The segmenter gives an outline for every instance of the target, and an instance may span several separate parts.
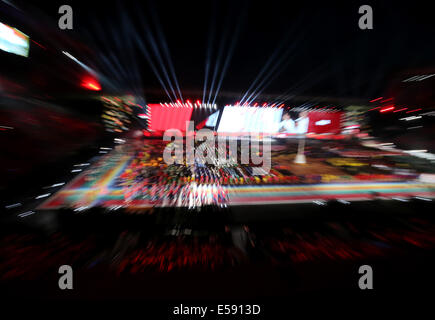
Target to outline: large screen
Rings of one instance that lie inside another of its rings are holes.
[[[29,37],[23,33],[14,28],[8,26],[0,22],[0,50],[26,57],[28,57],[29,51]]]
[[[231,133],[238,132],[245,133],[249,132],[272,133],[276,133],[277,131],[282,117],[283,109],[277,108],[246,107],[241,106],[226,106],[223,111],[217,132],[226,132]]]
[[[219,115],[219,111],[216,111],[207,118],[205,126],[210,127],[214,127],[216,126]]]
[[[177,129],[181,131],[186,131],[186,123],[190,121],[193,109],[193,108],[185,105],[181,106],[167,106],[159,104],[148,104],[149,112],[149,129],[153,131],[164,131],[170,129]]]
[[[339,111],[335,112],[310,111],[308,113],[309,123],[308,128],[308,132],[319,134],[329,133],[336,134],[341,133],[341,121],[343,112]]]
[[[262,107],[230,106],[226,106],[223,111],[217,132],[236,133],[245,133],[254,132],[274,134],[306,134],[308,133],[321,134],[329,133],[334,134],[340,133],[341,129],[341,120],[342,112],[331,112],[311,110],[307,111],[294,111],[288,112],[280,108]]]

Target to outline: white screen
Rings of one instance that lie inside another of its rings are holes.
[[[219,111],[214,112],[216,113],[211,114],[208,118],[206,122],[206,126],[209,127],[213,127],[215,126],[219,115]]]
[[[29,38],[23,33],[14,28],[12,28],[0,22],[0,50],[4,50],[4,51],[12,53],[26,57],[28,57],[29,47]]]
[[[278,131],[280,122],[282,117],[283,109],[278,108],[258,107],[227,106],[226,106],[223,111],[217,132],[252,132],[275,133]]]

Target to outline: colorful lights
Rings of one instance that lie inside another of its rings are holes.
[[[379,97],[379,98],[374,99],[370,101],[372,103],[377,101],[383,99],[383,97]]]
[[[393,111],[394,113],[403,111],[409,109],[405,107],[406,108],[403,108]]]
[[[89,77],[88,77],[84,79],[81,85],[84,88],[89,89],[87,90],[100,91],[101,89],[101,87],[97,80]]]
[[[98,85],[94,83],[90,82],[89,82],[86,84],[87,88],[88,88],[92,90],[98,91],[101,90],[101,87]]]
[[[160,103],[158,104],[162,107],[171,108],[202,108],[207,109],[205,108],[213,109],[217,109],[217,105],[216,104],[206,103],[203,104],[199,103],[198,105],[199,100],[197,100],[197,102],[193,104],[188,100],[187,99],[185,103],[181,103],[178,99],[176,103]],[[150,104],[154,106],[156,104]]]
[[[423,109],[421,108],[417,108],[419,109],[410,110],[405,113],[410,113],[418,111],[421,111]]]
[[[133,115],[134,117],[133,107],[140,107],[139,104],[129,103],[133,101],[130,96],[122,96],[121,98],[113,96],[107,97],[103,96],[100,97],[104,107],[103,112],[101,116],[106,128],[106,131],[113,132],[120,132],[129,130],[131,123]],[[146,114],[147,112],[142,113],[140,109],[139,114]],[[140,116],[137,117],[141,118]]]
[[[286,104],[282,103],[275,103],[263,102],[261,103],[257,102],[253,103],[245,102],[242,104],[241,105],[239,101],[232,104],[228,104],[233,106],[250,107],[259,107],[270,108],[268,107],[275,108],[284,108]],[[226,104],[225,106],[227,106]]]
[[[396,108],[393,106],[387,106],[381,109],[380,110],[379,112],[383,113],[394,110]]]
[[[0,50],[26,57],[28,57],[29,53],[29,37],[23,33],[16,29],[2,23],[0,23]]]
[[[386,102],[391,101],[394,99],[392,98],[387,98],[389,99],[385,99],[381,101],[382,103]]]

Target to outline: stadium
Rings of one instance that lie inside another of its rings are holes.
[[[75,13],[73,30],[58,29],[58,5],[3,1],[0,6],[5,15],[0,22],[0,58],[6,62],[1,66],[0,85],[2,159],[0,257],[0,290],[7,299],[104,300],[129,299],[150,302],[162,316],[186,302],[186,316],[205,304],[210,315],[211,305],[244,302],[265,317],[272,313],[270,305],[335,295],[360,299],[362,294],[404,295],[432,286],[435,242],[435,149],[431,137],[434,127],[433,64],[434,47],[429,40],[434,24],[408,21],[405,43],[392,41],[382,57],[376,56],[365,45],[382,46],[398,19],[409,17],[405,9],[369,31],[358,29],[358,4],[319,5],[337,19],[333,21],[318,13],[311,13],[308,5],[298,4],[292,13],[285,14],[280,2],[265,7],[254,1],[227,2],[211,1],[199,5],[175,4],[169,8],[158,2],[114,3],[98,14],[84,2],[71,5]],[[254,21],[275,14],[279,24],[267,23],[262,31]],[[337,33],[337,38],[326,40],[327,33],[341,29],[341,23],[353,24],[354,29]],[[368,266],[376,279],[361,283],[363,266]],[[62,277],[61,266],[74,273],[74,280]],[[413,6],[410,10],[424,21],[425,11]],[[199,14],[179,25],[179,15]],[[386,4],[376,4],[373,12],[386,12]],[[258,48],[247,53],[252,41]],[[323,48],[320,58],[317,46]],[[241,309],[228,309],[240,314]]]

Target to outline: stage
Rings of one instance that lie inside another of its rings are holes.
[[[166,143],[160,140],[140,140],[130,144],[119,146],[104,156],[39,206],[37,210],[51,210],[63,208],[70,208],[80,211],[95,207],[144,209],[154,207],[195,207],[203,205],[234,206],[304,203],[316,203],[320,205],[327,200],[355,201],[381,199],[398,199],[404,201],[412,197],[435,198],[435,184],[419,182],[419,173],[411,170],[406,174],[394,173],[396,165],[403,169],[403,162],[394,162],[394,156],[355,145],[351,147],[333,142],[335,149],[316,142],[307,144],[307,164],[301,165],[293,163],[297,143],[273,144],[272,149],[272,167],[269,173],[263,176],[249,176],[250,166],[242,166],[220,169],[206,167],[172,166],[165,165],[161,156]],[[390,172],[383,172],[378,169],[380,165],[391,166]]]

